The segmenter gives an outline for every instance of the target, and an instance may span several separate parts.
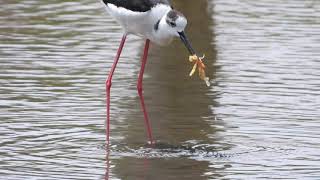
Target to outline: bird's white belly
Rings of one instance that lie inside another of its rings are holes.
[[[120,7],[118,7],[112,4],[108,4],[107,9],[107,10],[111,16],[112,15],[123,28],[128,33],[134,34],[149,39],[154,42],[158,44],[166,44],[170,42],[172,38],[170,37],[166,38],[162,38],[160,39],[155,36],[155,28],[154,30],[155,25],[163,16],[165,14],[170,10],[168,7],[164,6],[159,8],[159,7],[152,11],[142,12],[136,12]]]
[[[131,11],[121,7],[118,7],[112,4],[108,4],[107,9],[107,10],[118,22],[125,30],[127,33],[131,33],[139,35],[143,35],[146,33],[150,32],[150,21],[149,12],[137,12]]]

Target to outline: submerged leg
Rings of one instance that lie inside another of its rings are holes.
[[[147,60],[148,53],[150,41],[151,40],[147,39],[145,45],[144,51],[142,59],[140,72],[139,75],[137,84],[137,88],[140,99],[142,109],[144,116],[145,125],[147,129],[147,133],[150,143],[152,144],[154,143],[153,140],[151,127],[147,112],[146,111],[145,102],[144,104],[143,90],[142,83],[144,71]]]
[[[110,127],[110,91],[112,83],[112,80],[113,74],[117,65],[119,59],[124,45],[126,40],[126,34],[124,34],[121,41],[120,45],[118,49],[117,54],[115,58],[114,62],[110,71],[108,77],[106,81],[106,105],[107,111],[106,128],[106,136],[107,144],[109,145]]]

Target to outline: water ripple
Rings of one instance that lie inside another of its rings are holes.
[[[154,148],[142,143],[146,138],[136,87],[143,41],[136,37],[129,37],[113,80],[111,107],[111,145],[109,157],[106,157],[105,146],[98,146],[105,143],[104,125],[105,117],[105,79],[111,65],[123,31],[105,11],[102,2],[89,0],[73,1],[54,0],[49,2],[43,1],[1,0],[0,5],[0,152],[1,163],[0,176],[10,179],[106,179],[108,175],[112,179],[256,179],[277,178],[318,179],[320,170],[318,149],[319,145],[320,90],[320,30],[320,4],[317,0],[294,1],[289,0],[229,1],[218,0],[212,1],[175,1],[174,5],[185,14],[189,21],[188,34],[195,48],[206,55],[207,72],[214,85],[208,89],[196,78],[188,78],[189,66],[185,49],[178,40],[168,47],[159,47],[152,44],[145,76],[145,96],[156,139],[162,140]]]

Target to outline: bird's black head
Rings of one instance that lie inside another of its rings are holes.
[[[177,25],[177,19],[180,17],[185,19],[185,17],[179,12],[175,10],[172,10],[168,12],[166,18],[166,22],[169,26],[174,27],[178,26]]]
[[[174,34],[175,32],[176,36],[179,36],[181,40],[187,48],[189,52],[191,55],[195,55],[195,52],[191,45],[191,44],[186,35],[184,31],[187,24],[187,20],[183,14],[178,11],[174,10],[172,10],[168,12],[166,16],[166,22],[167,24],[173,32]]]

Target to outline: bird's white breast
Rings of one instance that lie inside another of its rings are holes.
[[[155,36],[155,31],[154,27],[157,22],[169,11],[171,10],[171,7],[167,5],[161,4],[159,4],[154,7],[150,10],[146,12],[139,12],[133,11],[120,7],[118,7],[114,5],[109,3],[107,6],[107,10],[111,16],[113,16],[117,21],[124,29],[126,33],[130,33],[147,38],[154,42],[162,44]]]

